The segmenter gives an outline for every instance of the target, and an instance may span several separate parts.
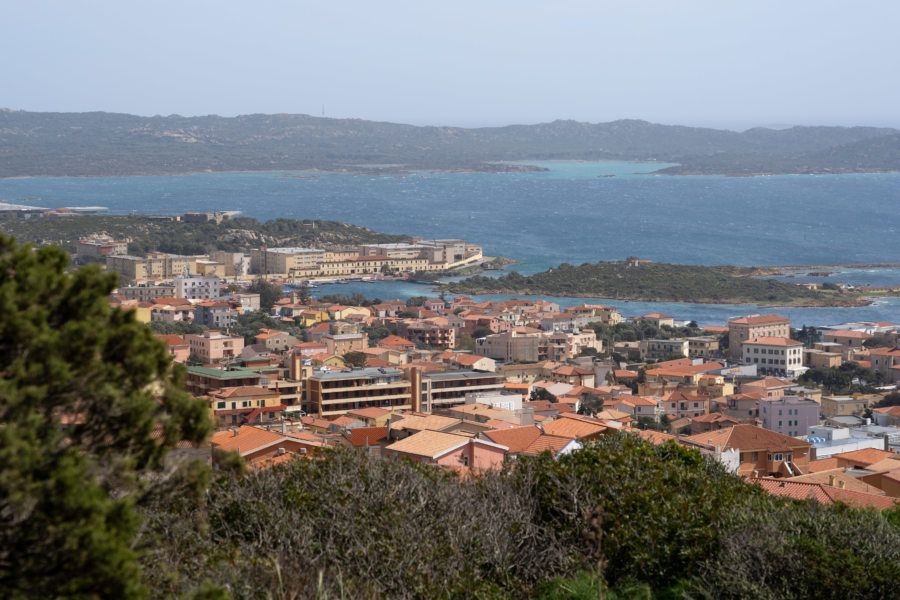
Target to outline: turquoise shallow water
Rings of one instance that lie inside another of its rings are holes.
[[[522,262],[512,267],[526,274],[560,264],[616,259],[632,256],[673,263],[759,265],[900,262],[900,174],[761,177],[757,178],[677,177],[644,174],[665,165],[615,162],[546,162],[547,172],[490,174],[482,173],[421,173],[387,176],[320,174],[314,178],[299,178],[297,173],[227,173],[153,177],[59,178],[0,179],[0,201],[22,202],[44,206],[102,205],[115,211],[145,213],[182,213],[187,211],[235,210],[264,221],[279,217],[330,219],[362,225],[380,231],[437,237],[462,237],[484,246],[485,254],[510,256]],[[848,320],[876,314],[885,320],[900,320],[900,307],[890,302],[866,309],[813,309],[810,324],[831,322],[848,310]],[[900,281],[900,270],[856,270],[833,280],[885,286]],[[696,309],[702,313],[719,320],[720,313],[708,306]],[[722,308],[725,317],[742,312],[733,306]]]

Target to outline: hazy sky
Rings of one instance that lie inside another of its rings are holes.
[[[137,114],[232,115],[254,113],[304,113],[358,118],[422,124],[474,126],[573,119],[592,123],[632,117],[657,122],[743,129],[754,125],[821,124],[900,126],[900,1],[761,0],[693,2],[689,0],[631,1],[467,1],[231,1],[10,1],[4,2],[0,22],[0,107],[38,111],[111,111]]]

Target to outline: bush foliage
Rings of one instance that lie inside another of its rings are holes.
[[[357,598],[582,598],[592,586],[609,586],[620,597],[807,598],[824,597],[884,598],[900,572],[900,530],[883,514],[838,506],[825,506],[776,498],[724,471],[721,466],[674,444],[651,446],[630,435],[616,435],[555,460],[548,455],[514,460],[501,471],[464,476],[409,462],[380,461],[349,449],[332,450],[321,460],[300,459],[272,469],[216,479],[202,506],[160,507],[147,513],[159,546],[145,555],[144,571],[155,589],[187,596],[205,585],[219,585],[238,598],[352,597]]]

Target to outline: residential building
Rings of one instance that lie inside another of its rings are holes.
[[[807,369],[803,365],[803,343],[786,337],[757,337],[742,341],[742,363],[756,365],[758,370],[766,375],[796,377]]]
[[[385,447],[382,452],[382,456],[396,460],[402,457],[417,462],[433,464],[450,468],[467,468],[488,469],[499,468],[504,461],[508,448],[485,439],[479,439],[463,435],[426,430],[412,435]]]
[[[732,427],[680,438],[683,444],[699,448],[703,452],[715,457],[740,476],[770,477],[790,477],[807,473],[811,443],[751,425],[743,424]]]
[[[708,413],[710,414],[696,416],[690,419],[690,435],[695,435],[730,427],[741,424],[740,420],[722,413]]]
[[[171,285],[160,285],[140,284],[142,285],[125,286],[119,287],[115,293],[123,296],[127,299],[142,302],[149,302],[161,298],[175,298],[175,287]]]
[[[821,410],[822,414],[825,418],[829,418],[839,416],[857,415],[862,415],[867,406],[867,402],[861,398],[849,396],[823,396],[821,402]]]
[[[225,427],[238,424],[270,423],[280,419],[282,413],[286,407],[281,404],[281,397],[277,392],[257,386],[238,386],[218,389],[209,394],[210,416],[217,427]]]
[[[183,363],[187,361],[190,355],[190,348],[188,343],[182,336],[171,334],[166,335],[162,334],[158,334],[154,336],[166,344],[168,354],[172,357],[173,361]]]
[[[208,395],[216,390],[229,387],[254,386],[268,384],[268,379],[255,372],[242,369],[230,370],[193,366],[188,366],[185,378],[185,390],[196,396]]]
[[[663,397],[661,404],[666,415],[671,419],[675,419],[683,417],[695,417],[709,413],[709,404],[710,400],[708,396],[699,396],[678,391],[674,391]]]
[[[294,336],[289,334],[285,331],[268,329],[263,328],[255,338],[256,343],[264,344],[267,349],[271,352],[281,352],[298,344],[300,340]]]
[[[428,320],[421,321],[403,321],[398,324],[398,334],[404,338],[430,347],[451,349],[456,347],[456,328],[446,324],[442,324]]]
[[[224,329],[233,326],[237,321],[240,312],[228,300],[205,300],[194,305],[194,322],[208,327]]]
[[[236,358],[239,356],[244,346],[244,338],[240,336],[231,336],[223,334],[216,330],[208,330],[200,334],[188,334],[184,336],[190,347],[191,354],[196,355],[205,362],[212,362]]]
[[[326,334],[321,337],[321,341],[325,343],[328,353],[340,356],[343,356],[348,353],[356,351],[358,352],[368,348],[368,340],[367,335],[364,331],[363,333],[335,334]]]
[[[205,300],[220,297],[220,293],[221,279],[216,276],[192,275],[186,276],[175,276],[174,283],[177,298],[183,298],[193,300]]]
[[[108,236],[102,235],[98,235],[85,238],[79,239],[76,245],[76,252],[80,262],[86,258],[100,258],[113,255],[123,255],[127,254],[127,240],[116,240]]]
[[[664,326],[669,327],[674,327],[674,318],[673,316],[657,313],[645,315],[639,317],[635,317],[634,321],[641,321],[649,323],[659,328]]]
[[[421,375],[413,369],[409,380],[402,379],[402,371],[392,368],[380,367],[378,368],[357,368],[314,372],[308,381],[308,397],[311,411],[321,417],[341,415],[356,410],[371,407],[381,408],[389,411],[418,409],[421,398]]]
[[[673,356],[678,356],[687,357],[689,353],[689,340],[685,339],[649,339],[640,341],[640,352],[642,360],[655,359],[653,360],[666,359]]]
[[[690,358],[700,358],[709,359],[717,357],[720,354],[719,349],[719,343],[718,338],[709,336],[692,337],[687,339],[688,343],[688,352],[686,356]]]
[[[777,399],[759,399],[758,415],[764,428],[782,434],[794,437],[801,436],[808,436],[809,428],[819,424],[819,415],[820,405],[814,401],[797,396],[784,396]]]
[[[197,259],[205,259],[205,256],[184,256],[161,253],[151,253],[146,257],[139,257],[127,255],[107,255],[106,260],[107,270],[117,272],[125,279],[130,281],[143,280],[161,280],[172,279],[180,275],[189,275],[195,272]]]
[[[244,277],[250,274],[250,256],[240,253],[232,252],[216,251],[210,254],[211,259],[224,265],[224,272],[226,277]]]
[[[445,371],[425,373],[422,377],[422,411],[431,412],[436,409],[453,406],[465,403],[467,394],[503,390],[506,379],[503,375],[485,371]]]
[[[836,331],[828,331],[823,334],[823,341],[827,343],[836,343],[847,348],[858,349],[863,348],[863,343],[874,336],[865,332],[853,330],[838,330]]]
[[[279,248],[266,248],[251,251],[250,264],[251,273],[289,275],[294,271],[314,267],[324,259],[326,250],[297,247],[281,247]]]
[[[742,346],[744,341],[754,338],[765,337],[790,338],[790,320],[776,315],[750,315],[728,321],[729,342],[728,359],[734,362],[740,362],[744,355]]]

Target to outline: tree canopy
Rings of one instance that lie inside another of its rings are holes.
[[[0,504],[0,587],[6,597],[145,597],[136,560],[135,537],[141,524],[134,506],[148,495],[147,473],[160,468],[166,452],[181,440],[201,441],[210,431],[206,408],[183,391],[180,371],[174,371],[163,345],[153,337],[149,328],[135,320],[133,311],[111,309],[105,298],[116,285],[116,274],[103,274],[95,265],[67,273],[68,258],[56,247],[33,249],[0,234]]]

